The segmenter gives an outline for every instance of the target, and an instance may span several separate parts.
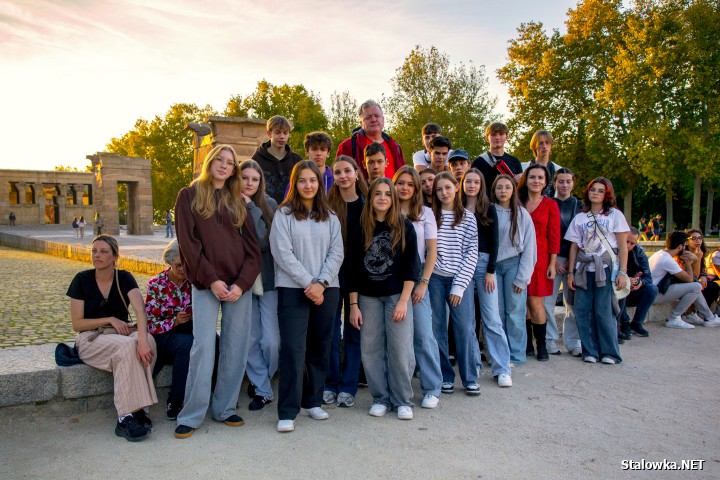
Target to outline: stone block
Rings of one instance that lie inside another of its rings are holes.
[[[45,344],[47,345],[0,349],[0,407],[25,403],[31,403],[47,401],[58,395],[59,383],[59,372],[54,360],[55,344]]]

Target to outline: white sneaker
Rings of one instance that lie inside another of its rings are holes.
[[[704,323],[703,319],[699,317],[697,313],[693,312],[692,312],[681,317],[681,319],[687,323],[694,325],[703,325]]]
[[[426,394],[423,398],[421,405],[422,408],[432,409],[436,408],[439,402],[439,398],[431,394]]]
[[[301,413],[309,416],[314,420],[324,420],[329,418],[329,414],[324,410],[320,407],[312,407],[314,408],[307,409],[301,408]]]
[[[571,355],[574,357],[581,357],[582,355],[582,351],[581,347],[576,347],[571,350]]]
[[[602,357],[601,362],[604,364],[613,365],[617,363],[615,359],[611,357],[607,356],[603,356],[605,357]]]
[[[588,356],[584,357],[584,362],[593,364],[596,363],[597,363],[597,358],[593,356]]]
[[[379,403],[374,403],[371,407],[369,411],[369,415],[372,416],[376,417],[380,417],[384,416],[387,412],[388,408],[384,405]]]
[[[293,420],[279,420],[277,426],[277,431],[280,432],[290,432],[294,430],[295,426],[295,421]]]
[[[500,374],[497,381],[499,387],[512,387],[512,379],[510,375],[508,374]]]
[[[556,355],[560,355],[561,353],[556,340],[551,339],[547,339],[549,340],[546,340],[546,348],[548,352],[548,354]]]
[[[720,326],[720,317],[716,316],[715,314],[712,318],[704,321],[703,324],[706,327],[716,327]]]
[[[684,321],[679,317],[669,317],[666,322],[665,327],[669,328],[684,329],[692,329],[696,327]]]
[[[399,406],[397,410],[397,418],[401,420],[412,420],[413,418],[413,412],[411,407],[407,406]]]

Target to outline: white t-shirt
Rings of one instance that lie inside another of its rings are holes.
[[[665,250],[661,250],[654,253],[649,259],[649,265],[653,282],[657,286],[667,273],[674,275],[681,272],[683,270],[674,258]]]
[[[416,166],[420,165],[428,168],[430,167],[430,156],[428,151],[424,150],[420,150],[413,154],[413,165]],[[449,158],[455,150],[449,150],[448,157]],[[446,162],[446,166],[449,164]]]
[[[424,206],[419,220],[412,223],[415,229],[417,241],[419,257],[421,262],[425,264],[426,250],[426,240],[437,240],[437,226],[433,211],[429,208]]]
[[[618,248],[617,239],[615,233],[629,232],[629,226],[622,212],[614,208],[611,208],[609,215],[600,214],[591,216],[591,212],[582,212],[576,215],[571,222],[564,239],[577,244],[580,249],[589,255],[602,255],[606,249],[602,240],[604,234],[610,246],[614,249]],[[594,263],[588,265],[587,270],[591,272],[595,271]]]

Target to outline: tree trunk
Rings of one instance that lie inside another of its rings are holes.
[[[664,232],[666,233],[674,230],[673,207],[673,188],[671,184],[666,187],[666,215]]]
[[[632,220],[632,199],[633,193],[632,188],[628,188],[624,193],[623,198],[623,212],[627,221],[628,225],[633,225]]]
[[[699,175],[694,176],[693,194],[692,215],[691,228],[696,229],[700,229],[700,218],[701,196],[701,179]]]
[[[710,230],[712,227],[713,205],[714,199],[714,186],[708,184],[707,189],[707,205],[705,223],[705,227],[704,234],[709,235]]]

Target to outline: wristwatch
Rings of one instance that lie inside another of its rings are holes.
[[[327,289],[329,286],[329,282],[328,282],[325,280],[317,278],[316,278],[312,280],[312,283],[317,283],[323,286],[324,289]]]

